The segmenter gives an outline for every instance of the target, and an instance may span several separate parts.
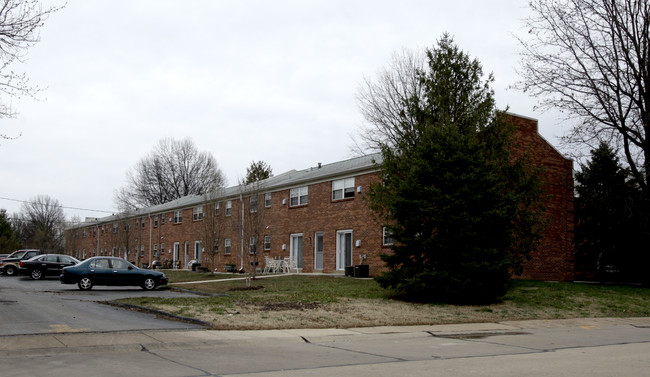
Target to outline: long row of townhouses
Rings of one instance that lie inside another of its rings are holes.
[[[299,270],[310,273],[342,273],[348,266],[367,265],[371,276],[377,275],[384,267],[379,255],[390,252],[392,239],[375,219],[363,198],[371,183],[378,181],[378,155],[370,155],[301,170],[293,170],[247,186],[233,186],[208,195],[184,197],[164,204],[101,218],[87,220],[66,230],[66,251],[80,258],[101,255],[120,256],[140,265],[150,265],[154,260],[173,268],[187,268],[191,260],[200,261],[201,265],[218,270],[246,270],[252,268],[264,268],[266,259],[290,258]],[[573,280],[573,191],[572,162],[564,157],[539,135],[536,120],[510,114],[517,128],[515,153],[529,153],[534,164],[543,168],[544,202],[548,222],[541,245],[525,266],[523,277],[544,280]]]

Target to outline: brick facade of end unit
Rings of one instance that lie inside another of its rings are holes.
[[[194,196],[124,214],[89,220],[66,230],[66,251],[80,258],[101,255],[121,256],[141,266],[155,260],[185,269],[191,260],[200,260],[203,266],[212,267],[204,236],[206,228],[211,228],[215,242],[214,268],[219,271],[233,265],[237,269],[251,269],[252,250],[256,250],[259,269],[265,266],[265,257],[276,258],[292,257],[302,272],[342,273],[347,265],[368,264],[371,277],[379,274],[384,266],[379,255],[390,252],[390,239],[385,236],[382,226],[376,222],[363,197],[371,183],[378,180],[376,156],[366,156],[298,171],[294,170],[268,179],[248,188],[232,187],[225,189],[214,198]],[[518,153],[530,153],[534,164],[544,168],[543,178],[545,190],[544,203],[548,216],[548,223],[542,244],[526,265],[523,277],[547,280],[573,280],[573,186],[571,161],[564,158],[537,133],[537,121],[512,115],[518,129],[515,142]]]

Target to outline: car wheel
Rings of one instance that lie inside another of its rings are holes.
[[[143,280],[142,288],[146,290],[152,290],[156,287],[155,280],[152,278],[145,278],[144,282]]]
[[[36,280],[43,279],[44,277],[44,275],[41,270],[37,269],[33,269],[30,275],[31,279]]]
[[[84,277],[80,279],[77,285],[78,285],[79,289],[84,290],[90,290],[93,286],[92,280],[91,279],[87,277]]]
[[[10,265],[6,267],[5,267],[4,271],[5,275],[9,276],[13,276],[16,275],[17,270],[15,266]]]

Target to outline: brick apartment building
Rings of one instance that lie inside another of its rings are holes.
[[[376,161],[380,155],[371,155],[324,165],[319,165],[303,170],[292,170],[247,187],[236,186],[227,188],[213,197],[189,196],[164,204],[97,219],[90,219],[66,230],[66,252],[81,258],[99,255],[121,256],[140,265],[156,261],[185,269],[191,260],[199,260],[203,266],[212,266],[210,250],[214,250],[214,269],[222,271],[228,266],[238,269],[249,269],[255,253],[261,269],[265,266],[265,257],[276,258],[290,257],[303,272],[342,273],[347,265],[368,264],[371,277],[378,274],[384,266],[379,256],[390,251],[391,239],[374,219],[363,198],[370,184],[378,179]],[[548,222],[542,243],[525,267],[523,278],[564,281],[573,279],[573,193],[572,162],[562,156],[538,134],[537,120],[511,115],[516,127],[516,153],[529,153],[534,164],[543,167],[544,201]]]

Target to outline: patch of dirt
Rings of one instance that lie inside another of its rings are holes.
[[[275,311],[298,310],[302,311],[307,310],[313,310],[318,308],[322,305],[317,302],[306,303],[302,302],[267,302],[260,304],[258,304],[259,310],[266,311]]]
[[[237,287],[228,289],[228,291],[242,291],[257,290],[265,288],[262,286],[250,286],[248,287]]]
[[[177,306],[161,306],[156,305],[156,309],[183,316],[187,316],[211,323],[213,329],[226,330],[250,330],[304,328],[346,328],[401,325],[426,325],[477,322],[493,322],[507,320],[554,318],[553,313],[537,313],[513,307],[508,304],[498,305],[489,311],[477,306],[444,306],[415,304],[389,300],[351,299],[341,299],[336,303],[327,304],[316,302],[299,303],[293,302],[234,302],[226,307],[214,308],[199,305]]]

